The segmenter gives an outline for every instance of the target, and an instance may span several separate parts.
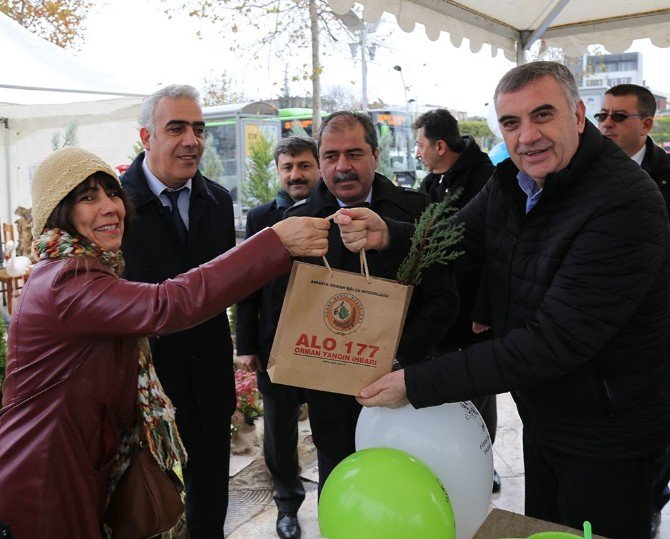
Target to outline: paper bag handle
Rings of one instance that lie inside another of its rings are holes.
[[[365,276],[369,284],[371,281],[364,248],[359,251],[360,259],[360,264],[361,266],[360,273]],[[333,276],[333,271],[326,258],[325,255],[321,257],[325,266],[328,270],[331,277]]]
[[[360,273],[365,276],[368,283],[371,283],[371,279],[369,273],[366,256],[364,249],[359,250],[360,260]],[[323,262],[329,273],[330,277],[334,276],[333,275],[333,271],[326,258],[324,254],[322,257]],[[325,218],[326,220],[330,220],[334,218],[336,214],[333,214]]]

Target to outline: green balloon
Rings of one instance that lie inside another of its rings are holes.
[[[411,538],[432,539],[455,539],[455,525],[453,511],[446,491],[432,470],[422,461],[410,454],[400,450],[388,448],[369,448],[357,452],[343,460],[331,473],[325,483],[319,500],[318,517],[322,537],[329,539],[405,539]]]

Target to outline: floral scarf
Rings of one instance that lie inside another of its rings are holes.
[[[154,368],[147,338],[138,338],[138,424],[121,434],[119,450],[115,458],[108,486],[108,500],[129,464],[131,456],[136,452],[142,443],[146,443],[161,468],[168,469],[186,462],[187,455],[175,423],[175,408],[163,389]],[[74,237],[56,228],[46,230],[32,245],[37,257],[41,260],[77,257],[88,257],[96,259],[119,276],[125,267],[121,251],[104,251],[85,238]]]

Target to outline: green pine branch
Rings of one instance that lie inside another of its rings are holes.
[[[424,210],[417,223],[408,254],[401,264],[397,274],[397,280],[403,284],[417,286],[421,281],[421,272],[433,264],[445,264],[461,255],[462,251],[454,251],[450,248],[462,240],[464,227],[463,223],[455,224],[454,217],[457,210],[453,205],[453,201],[457,199],[460,194],[461,190],[457,190],[453,193],[448,193],[442,202],[432,203]]]

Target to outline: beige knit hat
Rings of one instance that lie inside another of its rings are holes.
[[[33,237],[37,239],[41,234],[49,217],[58,204],[76,187],[87,178],[97,172],[103,172],[118,180],[117,176],[113,169],[96,155],[86,150],[79,148],[63,148],[50,155],[42,161],[35,171],[32,181],[32,197]]]

